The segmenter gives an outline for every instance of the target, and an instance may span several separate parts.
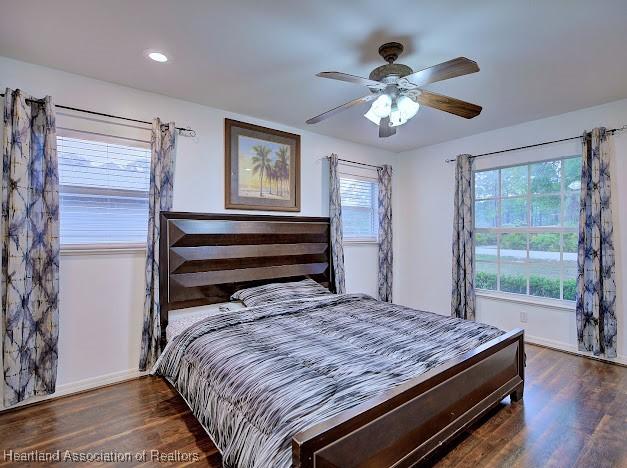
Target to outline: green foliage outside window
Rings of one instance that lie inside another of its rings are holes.
[[[544,297],[559,298],[560,294],[560,280],[557,278],[550,278],[542,276],[530,275],[529,282],[531,295]],[[501,275],[501,289],[522,294],[526,294],[527,286],[527,278],[523,275]],[[475,280],[475,289],[496,290],[497,284],[497,273],[477,272]],[[576,279],[568,279],[564,281],[564,299],[574,301],[576,297]]]
[[[511,249],[516,250],[521,249],[526,249],[527,237],[526,233],[510,233],[501,236],[501,241],[500,245],[501,249]],[[559,234],[558,236],[558,246],[559,244]]]
[[[530,242],[530,250],[542,251],[559,252],[560,248],[560,233],[533,233]],[[501,241],[500,245],[501,249],[517,249],[526,243],[526,233],[509,233],[501,237]],[[478,246],[496,244],[496,235],[491,233],[475,233],[475,244]],[[564,235],[564,252],[577,252],[578,239],[576,234],[568,233]]]
[[[501,275],[500,282],[500,287],[502,291],[520,294],[527,294],[527,284],[526,277],[521,275]],[[558,290],[559,288],[559,279],[558,281]]]

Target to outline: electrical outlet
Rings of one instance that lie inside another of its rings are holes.
[[[521,311],[520,314],[520,322],[525,323],[529,322],[528,321],[528,316],[526,311]]]

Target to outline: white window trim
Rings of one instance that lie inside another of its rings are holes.
[[[137,253],[145,253],[147,247],[146,244],[124,243],[92,243],[88,244],[61,244],[60,249],[60,256],[67,256],[84,255],[103,254]]]
[[[575,313],[576,302],[572,301],[550,298],[544,298],[540,296],[535,296],[504,292],[481,289],[477,289],[475,293],[477,297],[485,298],[493,300],[518,303],[532,306],[536,306],[553,309],[564,310]]]
[[[578,233],[578,227],[553,226],[531,226],[531,202],[532,194],[530,190],[531,171],[530,165],[560,160],[562,164],[561,168],[563,172],[563,161],[575,158],[579,155],[571,155],[531,161],[508,165],[503,165],[472,170],[472,195],[473,207],[476,200],[475,193],[475,173],[499,170],[522,166],[527,166],[527,195],[505,197],[501,196],[501,178],[499,174],[497,183],[499,196],[480,198],[479,201],[490,200],[495,200],[497,204],[497,212],[500,213],[502,199],[527,197],[527,226],[519,227],[506,227],[500,226],[500,216],[497,214],[497,222],[498,226],[490,228],[474,228],[474,222],[475,213],[473,208],[473,232],[494,233],[497,237],[497,255],[500,259],[500,245],[498,237],[504,233],[514,233],[518,232],[527,234],[527,260],[529,260],[529,235],[534,233],[551,232],[563,235],[569,233]],[[527,274],[527,294],[520,294],[500,291],[500,267],[503,262],[499,260],[495,262],[482,262],[497,265],[497,290],[482,289],[476,288],[474,293],[478,296],[502,301],[520,303],[575,312],[576,302],[560,298],[548,298],[529,294],[529,278]],[[560,192],[541,193],[540,196],[560,195],[560,218],[563,224],[564,208],[564,197],[567,193],[564,186],[563,173],[560,179]],[[560,246],[560,296],[563,296],[564,270],[563,259],[564,245]],[[473,270],[476,271],[477,258],[473,257]]]
[[[374,238],[344,238],[343,241],[344,244],[349,244],[362,245],[360,244],[369,245],[377,245],[379,244],[379,240]]]

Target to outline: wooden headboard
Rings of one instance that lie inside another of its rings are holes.
[[[160,228],[160,301],[162,342],[165,343],[165,332],[170,310],[229,301],[231,295],[239,289],[272,282],[294,281],[308,277],[333,290],[333,275],[331,266],[329,218],[315,217],[189,213],[181,212],[162,212]]]

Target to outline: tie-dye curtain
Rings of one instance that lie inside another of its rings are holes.
[[[49,96],[40,101],[31,99],[20,91],[7,89],[4,100],[1,241],[1,286],[3,335],[3,383],[4,405],[9,406],[34,396],[52,394],[55,390],[57,373],[59,310],[59,187],[54,104]]]
[[[345,280],[344,263],[343,240],[342,213],[340,187],[340,182],[338,172],[338,159],[337,155],[333,154],[329,157],[330,173],[330,186],[329,209],[331,236],[331,257],[335,283],[335,292],[339,294],[345,293]]]
[[[578,268],[576,313],[579,350],[609,357],[616,357],[617,334],[615,270],[615,258],[613,240],[613,227],[611,205],[609,135],[604,128],[598,128],[583,136],[581,189],[578,256]]]
[[[473,257],[473,211],[472,188],[472,157],[466,154],[457,156],[456,163],[453,234],[452,253],[452,289],[451,316],[471,320],[475,318],[474,268]]]
[[[142,371],[152,367],[161,352],[161,338],[159,292],[159,250],[160,228],[160,212],[171,210],[173,201],[173,189],[176,137],[176,128],[173,122],[163,125],[159,119],[153,121],[151,144],[151,165],[150,178],[147,253],[145,273],[146,283],[143,324],[140,361],[139,367]]]
[[[378,290],[379,300],[388,302],[392,302],[393,276],[393,252],[392,221],[392,208],[391,204],[392,190],[392,167],[388,165],[377,168],[378,176],[378,185],[379,189],[378,196],[379,232],[378,263],[379,268],[378,273]]]

